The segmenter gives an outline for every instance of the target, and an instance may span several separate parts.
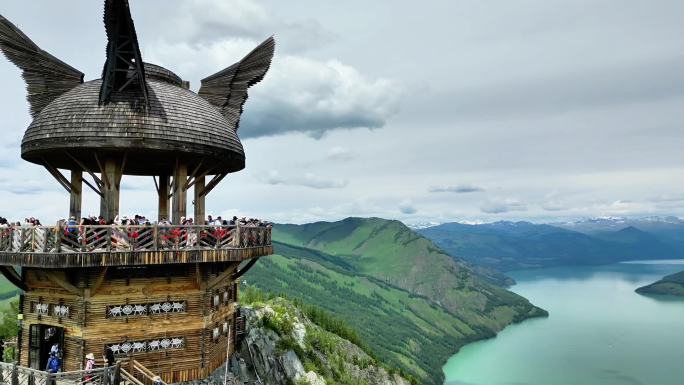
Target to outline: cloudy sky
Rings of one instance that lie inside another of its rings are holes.
[[[262,83],[252,88],[239,133],[247,153],[247,170],[228,177],[207,199],[208,212],[226,215],[239,214],[297,223],[357,216],[378,216],[413,223],[432,221],[520,219],[550,221],[609,215],[684,215],[684,22],[684,2],[677,0],[515,0],[354,1],[204,0],[130,1],[144,60],[167,67],[189,81],[196,91],[202,78],[232,64],[268,36],[275,35],[278,44],[272,69]],[[20,160],[20,141],[30,121],[21,72],[4,58],[0,60],[0,146],[4,152],[0,166],[0,215],[15,218],[37,216],[47,223],[68,213],[68,196],[43,168]],[[102,23],[102,1],[69,2],[2,0],[0,11],[44,49],[85,73],[87,80],[100,77],[106,41]],[[152,178],[124,178],[121,211],[154,216],[156,194]],[[84,202],[84,214],[97,214],[99,204],[91,191]]]

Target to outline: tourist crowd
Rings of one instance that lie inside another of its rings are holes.
[[[117,215],[112,221],[107,221],[101,216],[84,216],[79,221],[73,216],[68,219],[62,219],[58,221],[58,224],[68,228],[75,228],[79,226],[102,225],[129,226],[148,226],[156,224],[163,225],[173,225],[168,219],[164,218],[157,222],[149,219],[142,215],[137,214],[131,217]],[[230,226],[265,227],[271,228],[273,223],[254,218],[250,218],[233,216],[232,219],[224,219],[220,216],[215,218],[210,214],[205,221],[205,226]],[[0,216],[0,227],[11,227],[20,226],[24,227],[43,226],[39,219],[33,217],[27,218],[22,222],[18,221],[10,221],[6,218]],[[193,218],[180,217],[180,225],[187,226],[195,225]]]
[[[117,216],[111,221],[105,221],[103,217],[90,216],[84,217],[79,221],[74,217],[58,221],[58,228],[62,229],[65,240],[72,244],[72,247],[86,247],[103,248],[111,239],[111,247],[117,249],[145,249],[154,247],[173,248],[200,245],[216,246],[239,247],[261,246],[270,242],[270,236],[262,232],[241,231],[235,235],[235,228],[271,228],[273,223],[257,219],[234,216],[230,219],[224,219],[220,216],[215,218],[209,214],[205,224],[196,226],[192,218],[181,217],[180,226],[175,226],[165,218],[154,222],[142,215]],[[34,218],[26,218],[24,223],[9,221],[5,218],[0,217],[0,229],[5,228],[5,232],[0,232],[3,236],[15,233],[16,239],[27,239],[24,229],[41,226],[40,221]],[[45,238],[34,238],[28,241],[46,243]]]

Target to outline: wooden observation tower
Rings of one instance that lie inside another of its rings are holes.
[[[5,228],[0,231],[0,271],[24,291],[21,299],[20,365],[43,370],[52,344],[60,344],[65,371],[82,369],[85,355],[92,352],[99,360],[108,346],[119,360],[136,361],[170,382],[200,379],[221,365],[234,347],[236,328],[237,279],[262,256],[272,254],[270,227],[205,224],[205,198],[228,174],[245,168],[245,155],[236,130],[249,87],[260,81],[268,70],[274,51],[274,40],[270,37],[237,63],[202,80],[198,94],[189,89],[189,84],[171,71],[142,60],[127,0],[106,0],[104,10],[104,22],[108,41],[102,78],[84,82],[84,74],[42,50],[4,17],[0,16],[0,51],[23,71],[33,120],[23,137],[21,157],[45,168],[70,195],[69,216],[79,220],[84,185],[101,197],[100,214],[108,224],[119,214],[120,183],[124,175],[152,176],[158,193],[158,218],[173,221],[150,225],[67,225]],[[194,226],[181,225],[180,218],[185,217],[189,191],[194,205]]]

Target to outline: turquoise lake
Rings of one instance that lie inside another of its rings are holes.
[[[665,275],[684,270],[684,261],[651,261],[623,263],[595,267],[567,267],[520,271],[509,273],[518,283],[511,289],[550,312],[549,318],[529,320],[506,328],[495,338],[470,344],[448,360],[443,369],[446,378],[445,385],[684,385],[684,299],[646,297],[633,292],[636,288],[653,282]]]

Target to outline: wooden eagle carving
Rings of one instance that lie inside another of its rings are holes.
[[[43,50],[32,41],[18,28],[0,14],[0,49],[10,61],[20,68],[27,87],[27,96],[32,117],[36,118],[45,107],[64,93],[83,83],[84,74]],[[100,106],[111,102],[112,96],[120,92],[133,90],[145,105],[149,105],[149,92],[145,75],[145,64],[142,60],[134,25],[131,15],[128,0],[104,0],[104,23],[108,41],[107,46],[107,57],[103,67],[99,100]],[[241,114],[248,96],[247,89],[262,80],[269,69],[274,54],[275,42],[274,37],[269,37],[238,62],[202,80],[198,95],[217,108],[229,123],[230,128],[237,131]]]

